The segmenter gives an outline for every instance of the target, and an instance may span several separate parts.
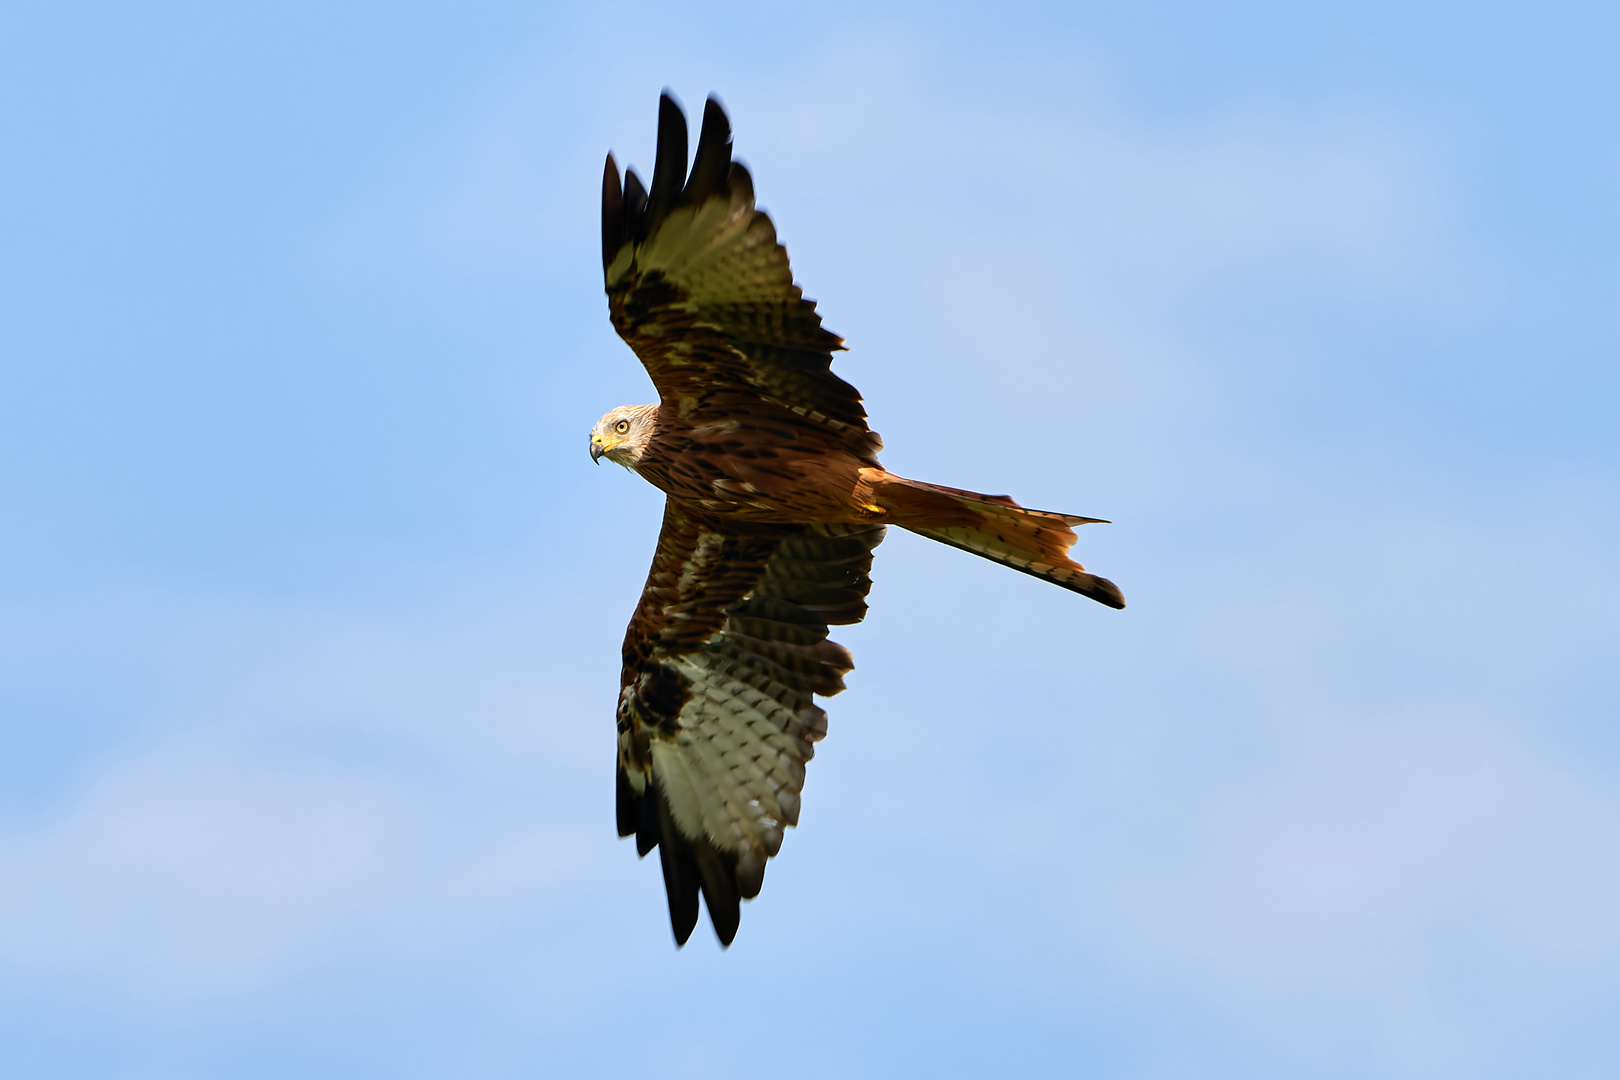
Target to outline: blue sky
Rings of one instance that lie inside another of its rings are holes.
[[[1620,633],[1620,342],[1612,316],[1620,282],[1620,24],[1595,5],[998,5],[641,6],[9,4],[0,25],[0,739],[0,1072],[41,1077],[613,1076],[1608,1077],[1620,1070],[1620,701],[1613,676]],[[693,109],[716,91],[805,289],[851,346],[836,368],[864,391],[893,471],[1116,521],[1083,530],[1077,555],[1126,591],[1122,614],[900,532],[879,550],[870,620],[839,634],[859,663],[809,774],[802,815],[728,953],[705,928],[673,950],[656,867],[613,836],[611,767],[617,646],[653,550],[661,497],[628,473],[590,467],[584,436],[603,410],[653,393],[606,320],[596,250],[601,155],[651,166],[658,90],[668,85]]]

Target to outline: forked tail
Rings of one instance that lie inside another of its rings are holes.
[[[884,509],[890,523],[1051,582],[1114,608],[1125,608],[1123,594],[1110,580],[1091,574],[1067,555],[1077,538],[1071,526],[1088,523],[1106,523],[1098,519],[1023,508],[1007,496],[988,495],[910,480],[876,469],[862,469],[862,480],[871,484],[871,500]]]

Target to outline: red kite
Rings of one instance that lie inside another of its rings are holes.
[[[739,926],[739,901],[759,894],[766,864],[799,816],[805,766],[826,730],[826,715],[811,697],[842,691],[852,656],[828,638],[828,626],[858,623],[865,614],[872,554],[890,523],[1011,567],[1121,609],[1120,589],[1068,558],[1075,525],[1100,520],[1023,508],[1006,496],[980,494],[906,479],[883,470],[858,392],[830,371],[831,354],[844,348],[797,286],[770,219],[756,209],[751,176],[731,155],[730,123],[717,100],[709,98],[689,175],[687,126],[680,106],[664,94],[650,191],[631,169],[622,182],[612,154],[606,160],[602,208],[603,265],[612,324],[646,367],[660,395],[658,404],[612,409],[591,431],[590,454],[624,465],[667,494],[665,516],[650,574],[626,634],[617,715],[617,823],[620,836],[634,835],[640,856],[659,848],[676,943],[685,944],[697,921],[700,890],[719,940],[729,946]]]

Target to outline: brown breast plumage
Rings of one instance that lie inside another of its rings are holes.
[[[695,422],[667,403],[660,407],[656,432],[636,471],[669,496],[713,514],[750,521],[799,524],[817,522],[861,520],[856,493],[862,461],[854,457],[837,437],[788,409],[757,400],[725,417],[706,409]]]

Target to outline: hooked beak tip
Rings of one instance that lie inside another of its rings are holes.
[[[601,457],[606,453],[603,445],[593,440],[590,446],[590,455],[594,463],[599,465]]]

